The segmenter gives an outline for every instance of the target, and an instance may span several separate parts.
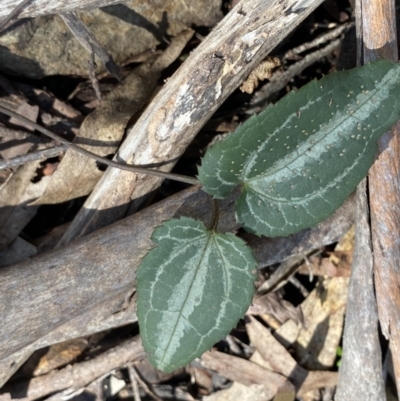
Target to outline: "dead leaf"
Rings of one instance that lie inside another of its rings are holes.
[[[259,84],[259,82],[272,77],[272,70],[277,67],[281,65],[280,59],[276,57],[267,57],[267,59],[263,61],[251,72],[249,76],[244,83],[240,86],[240,90],[249,94],[252,94]]]
[[[35,105],[34,106],[30,105],[29,104],[24,102],[25,103],[20,104],[15,111],[17,113],[21,115],[34,122],[38,121],[37,120],[38,115],[39,111],[39,107]],[[9,121],[11,124],[19,126],[24,128],[30,131],[34,131],[34,129],[17,118],[11,117]]]
[[[277,338],[280,343],[286,348],[290,347],[293,343],[294,344],[297,339],[301,326],[293,321],[294,320],[288,320],[282,325],[274,332],[274,337]]]
[[[0,150],[0,154],[3,159],[8,160],[25,154],[29,152],[33,146],[33,143],[27,138],[20,140],[13,138],[7,137],[5,138],[1,138],[0,143],[1,145]]]
[[[270,399],[274,397],[281,388],[285,391],[287,390],[286,386],[287,382],[286,378],[279,374],[275,373],[247,360],[219,352],[215,351],[204,353],[201,359],[203,365],[207,368],[218,372],[231,380],[236,381],[245,385],[250,386],[254,384],[263,384],[265,392]]]
[[[92,152],[102,156],[114,155],[124,134],[125,128],[132,117],[136,115],[150,98],[156,87],[161,72],[177,58],[186,44],[193,34],[193,31],[186,31],[171,40],[171,44],[161,55],[154,57],[151,62],[147,62],[136,68],[125,78],[123,82],[107,95],[98,107],[84,120],[79,133],[79,137],[75,138],[74,143]],[[68,150],[59,165],[44,195],[35,204],[55,204],[86,195],[91,191],[103,174],[95,160],[82,155],[72,150]]]
[[[294,347],[300,364],[305,367],[312,370],[329,368],[333,366],[336,358],[336,351],[342,335],[345,309],[347,300],[348,286],[348,278],[342,277],[335,277],[323,280],[310,294],[301,305],[306,323],[306,328],[301,329],[296,343]]]
[[[279,373],[289,378],[293,383],[299,387],[298,383],[304,380],[307,373],[304,369],[297,365],[297,363],[288,352],[273,336],[270,331],[254,318],[249,316],[246,323],[246,327],[251,343],[257,350],[263,358],[271,367],[274,372]],[[304,377],[300,377],[302,373]]]
[[[203,401],[263,401],[269,401],[272,399],[269,395],[265,390],[264,386],[259,384],[254,384],[247,386],[238,382],[234,382],[230,388],[219,391],[209,396],[203,397]]]
[[[21,368],[18,373],[18,377],[26,377],[30,378],[32,376],[37,377],[48,373],[54,370],[72,363],[79,357],[88,346],[88,340],[81,338],[79,338],[52,345],[44,353],[42,352],[33,355]]]
[[[276,292],[272,292],[264,295],[255,297],[252,304],[249,308],[247,313],[253,315],[260,315],[267,314],[271,316],[275,319],[281,324],[285,323],[288,319],[292,319],[294,321],[299,324],[304,324],[304,320],[301,309],[293,306],[294,305],[285,300]]]
[[[39,182],[33,183],[32,181],[41,162],[39,161],[29,163],[18,168],[7,180],[0,189],[0,249],[4,249],[9,244],[17,237],[26,225],[33,217],[36,213],[39,206],[34,206],[30,204],[40,197],[43,193],[48,184],[48,180],[52,177],[43,177]]]
[[[293,384],[298,394],[304,394],[310,390],[317,389],[322,387],[336,385],[337,381],[337,372],[331,372],[317,371],[309,372],[297,363],[283,345],[277,341],[267,328],[266,328],[254,318],[250,317],[246,327],[252,344],[263,358],[272,368],[274,372],[278,373],[288,378]]]

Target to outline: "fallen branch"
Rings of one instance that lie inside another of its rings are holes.
[[[19,17],[19,16],[22,12],[33,0],[24,0],[16,6],[15,7],[8,15],[8,16],[3,19],[0,23],[0,31],[1,31],[8,25],[10,21]]]
[[[23,155],[7,160],[0,160],[0,170],[8,168],[13,168],[30,162],[39,160],[43,160],[61,155],[65,152],[67,148],[64,144],[60,146],[55,146],[45,149],[39,150],[35,152]]]
[[[400,387],[400,364],[399,353],[400,335],[398,319],[400,298],[398,283],[398,262],[400,254],[398,225],[399,217],[399,189],[398,175],[399,167],[399,123],[388,133],[383,135],[378,143],[380,154],[378,159],[372,167],[368,176],[369,192],[367,192],[367,179],[360,184],[357,191],[357,210],[356,243],[349,289],[349,294],[343,340],[343,356],[335,401],[381,401],[386,400],[385,388],[382,376],[382,356],[378,328],[378,310],[381,329],[384,335],[391,338],[391,348],[395,351],[393,361],[398,391]],[[391,0],[357,0],[356,5],[357,49],[358,65],[380,58],[398,59],[395,7],[395,2]],[[375,298],[373,278],[375,274],[375,288],[378,304]]]
[[[49,394],[67,389],[69,394],[86,386],[95,380],[111,371],[137,359],[145,356],[143,348],[139,339],[135,338],[123,343],[107,351],[92,359],[69,366],[55,372],[53,371],[45,375],[30,379],[26,382],[22,382],[15,385],[5,386],[0,393],[0,401],[10,401],[17,398],[21,401],[32,401],[44,397]]]
[[[378,334],[378,319],[376,301],[373,286],[373,265],[371,244],[368,220],[369,216],[367,208],[366,179],[358,186],[357,195],[356,240],[350,281],[343,338],[343,355],[339,373],[339,379],[335,401],[356,401],[360,400],[371,401],[381,401],[386,400],[381,370],[381,352]]]
[[[109,227],[105,228],[72,243],[64,248],[38,256],[26,262],[0,269],[0,314],[2,321],[0,328],[0,358],[3,359],[15,352],[29,346],[33,350],[57,342],[89,334],[131,322],[136,319],[134,312],[135,302],[129,298],[135,290],[136,271],[141,259],[153,245],[149,239],[153,229],[167,219],[184,215],[199,219],[208,224],[211,218],[209,197],[197,188],[193,186]],[[257,236],[246,239],[254,247],[256,257],[265,265],[278,262],[288,257],[294,249],[307,252],[319,246],[336,241],[337,236],[346,232],[352,220],[347,217],[352,205],[348,203],[329,219],[315,227],[286,238],[265,239],[263,244]],[[221,202],[219,229],[223,232],[237,229],[233,206],[238,192]],[[339,222],[331,236],[327,235],[334,220]],[[318,235],[325,240],[317,241]]]
[[[393,360],[394,376],[398,394],[400,394],[400,289],[398,280],[400,272],[399,262],[400,256],[400,234],[399,230],[400,212],[400,155],[400,121],[381,137],[378,143],[379,156],[370,170],[368,177],[369,192],[368,192],[371,221],[372,248],[374,271],[375,286],[380,327],[384,336],[388,338]],[[396,2],[392,0],[362,0],[362,18],[364,63],[381,58],[391,59],[397,62],[399,57],[396,23]]]

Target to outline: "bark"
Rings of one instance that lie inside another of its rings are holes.
[[[114,4],[122,3],[124,1],[118,0],[54,0],[50,1],[46,0],[31,0],[24,8],[18,16],[18,18],[27,18],[50,14],[54,14],[87,8],[95,8],[102,7]],[[6,17],[23,1],[21,0],[17,2],[13,0],[0,0],[0,18]]]
[[[30,380],[4,387],[0,393],[0,401],[10,401],[14,399],[25,401],[37,400],[50,394],[67,389],[71,393],[85,387],[100,377],[119,367],[124,366],[128,363],[145,356],[143,348],[138,337],[124,342],[117,346],[106,351],[95,358],[75,364],[39,377],[35,377]]]
[[[379,142],[380,155],[370,171],[368,179],[369,189],[369,200],[366,190],[365,183],[359,187],[358,196],[356,243],[356,250],[352,270],[343,343],[343,355],[336,401],[377,400],[386,400],[382,376],[382,359],[378,333],[378,312],[383,333],[388,337],[390,332],[393,361],[399,390],[400,364],[400,328],[398,316],[400,312],[399,273],[400,240],[399,235],[400,210],[399,205],[400,196],[399,189],[399,141],[398,137],[399,123],[390,132],[383,135]],[[356,7],[358,59],[359,63],[371,61],[382,57],[397,60],[397,38],[395,20],[395,2],[391,0],[359,0]],[[373,274],[375,274],[375,281],[377,300],[375,298],[373,284]],[[369,211],[371,218],[369,223]]]
[[[382,136],[379,142],[379,157],[369,172],[369,197],[371,217],[371,227],[374,261],[375,283],[379,318],[383,335],[390,340],[397,390],[400,391],[400,280],[400,268],[399,264],[400,256],[400,144],[400,123],[398,122],[390,131]],[[364,43],[364,62],[382,58],[398,61],[395,0],[362,0]]]
[[[0,269],[0,314],[2,321],[0,328],[0,358],[4,359],[13,353],[26,347],[31,347],[32,351],[50,344],[89,334],[135,321],[135,299],[131,297],[135,290],[136,270],[144,254],[153,246],[149,238],[154,228],[167,219],[180,216],[188,216],[199,219],[208,224],[211,217],[209,197],[197,188],[192,187],[115,224],[87,236],[61,249],[38,256],[26,262]],[[341,222],[331,237],[324,235],[332,225],[332,218],[311,229],[284,239],[264,239],[265,248],[269,252],[264,252],[259,241],[255,254],[263,265],[279,262],[276,257],[276,252],[269,242],[286,249],[279,257],[288,257],[295,247],[306,252],[321,244],[317,239],[318,235],[323,236],[328,243],[334,242],[341,228],[343,235],[348,228],[349,220],[343,217],[343,213],[348,216],[350,205],[346,203],[343,208],[337,211],[336,220]],[[233,206],[238,193],[234,193],[221,203],[219,229],[223,232],[237,229]],[[3,363],[7,366],[11,366],[13,361],[12,357]]]
[[[357,195],[356,236],[356,243],[350,280],[343,339],[343,355],[339,372],[339,381],[335,397],[335,401],[385,401],[386,399],[382,377],[381,350],[378,335],[378,323],[377,308],[373,285],[373,269],[372,248],[370,236],[369,225],[366,186],[366,179],[359,186]]]

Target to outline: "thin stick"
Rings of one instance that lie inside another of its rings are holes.
[[[269,83],[263,86],[255,95],[251,103],[253,107],[246,112],[249,113],[259,112],[265,105],[266,100],[273,94],[284,88],[291,79],[302,72],[306,68],[322,58],[332,53],[341,43],[341,38],[333,41],[324,47],[306,55],[304,58],[292,65],[285,71],[281,73],[277,72],[274,74]]]
[[[58,156],[66,151],[68,149],[64,144],[59,146],[55,146],[45,149],[39,150],[35,152],[23,155],[7,160],[0,160],[0,170],[17,167],[33,161],[42,160]]]
[[[136,378],[136,377],[132,363],[129,363],[127,366],[133,394],[134,401],[141,401],[138,384]]]
[[[158,397],[140,377],[140,375],[138,375],[132,363],[131,363],[127,366],[131,366],[133,370],[128,373],[132,373],[137,382],[141,385],[148,396],[156,401],[162,401],[162,399]]]
[[[13,140],[19,141],[23,141],[27,143],[38,144],[48,144],[53,142],[49,138],[45,138],[39,137],[31,132],[28,132],[16,129],[3,126],[0,126],[0,140],[3,145],[8,141]]]
[[[0,395],[0,401],[11,401],[15,397],[23,401],[32,401],[65,390],[68,395],[79,393],[83,387],[84,388],[96,380],[109,374],[114,370],[130,362],[144,357],[144,350],[138,337],[134,337],[104,352],[90,360],[82,361],[56,371],[25,381],[4,386]]]
[[[82,20],[77,16],[75,12],[67,12],[59,14],[71,32],[78,41],[92,56],[94,62],[94,54],[100,59],[106,69],[121,82],[122,80],[122,75],[118,65],[116,65],[112,58],[106,51]]]
[[[5,114],[8,116],[16,118],[33,128],[47,136],[88,157],[100,162],[108,166],[136,173],[143,174],[165,178],[194,185],[199,185],[200,183],[196,178],[182,175],[165,172],[157,170],[151,170],[145,167],[119,163],[100,156],[70,142],[58,135],[16,113],[0,105],[0,112]]]
[[[285,54],[283,58],[287,59],[293,54],[297,55],[305,51],[318,46],[334,39],[351,29],[354,25],[353,21],[345,24],[341,25],[319,36],[312,41],[301,44],[301,45],[290,50]]]
[[[11,20],[16,18],[29,3],[35,0],[23,0],[22,2],[15,7],[11,13],[0,22],[0,31],[2,31],[8,24]]]
[[[95,92],[96,97],[99,102],[101,102],[102,98],[99,81],[96,75],[96,71],[95,56],[94,52],[92,51],[89,58],[88,62],[89,74],[89,78],[91,82],[93,88]]]

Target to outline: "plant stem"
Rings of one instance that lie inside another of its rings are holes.
[[[65,145],[69,148],[86,156],[102,163],[108,166],[132,172],[165,178],[194,185],[199,185],[200,183],[196,178],[162,171],[149,169],[145,167],[119,163],[108,159],[91,152],[73,143],[50,131],[36,123],[31,121],[24,117],[0,105],[0,112],[5,114],[8,116],[16,118],[45,135]]]
[[[212,203],[212,214],[210,223],[208,229],[211,230],[217,231],[217,228],[219,220],[219,201],[209,196]]]

